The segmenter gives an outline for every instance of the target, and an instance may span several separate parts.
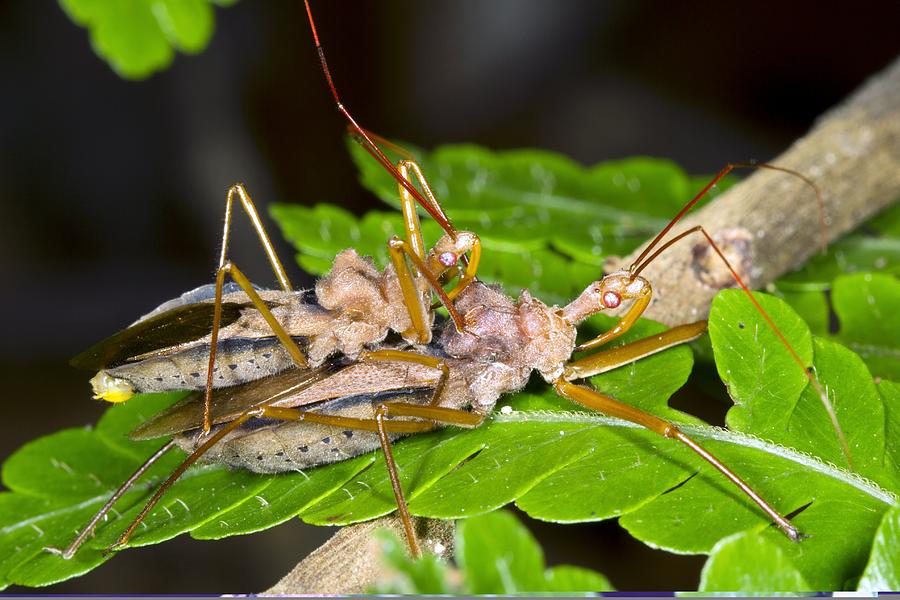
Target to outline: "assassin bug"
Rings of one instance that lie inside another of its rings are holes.
[[[517,302],[474,279],[481,245],[472,244],[452,256],[440,251],[423,260],[418,222],[407,228],[407,241],[392,241],[392,260],[401,293],[411,327],[388,327],[405,339],[394,346],[382,344],[383,337],[374,336],[359,346],[373,345],[347,362],[337,358],[315,367],[295,358],[298,369],[234,389],[215,390],[213,378],[218,330],[222,320],[224,275],[229,272],[261,313],[283,347],[293,344],[301,357],[303,353],[266,304],[270,301],[259,295],[226,257],[229,210],[213,305],[213,321],[205,396],[187,402],[140,428],[139,435],[187,433],[162,449],[182,445],[193,452],[156,493],[141,514],[119,540],[123,545],[147,512],[188,466],[205,457],[253,468],[243,443],[256,432],[242,428],[257,418],[301,422],[348,432],[360,431],[372,434],[353,451],[363,452],[378,445],[384,450],[398,505],[413,553],[418,552],[391,452],[391,441],[396,435],[430,430],[439,425],[478,426],[502,394],[522,388],[532,370],[538,370],[560,395],[586,407],[638,423],[664,436],[680,441],[707,460],[757,503],[789,538],[797,540],[800,532],[736,475],[672,424],[572,382],[625,364],[697,337],[706,329],[704,321],[677,327],[661,335],[570,362],[573,350],[594,350],[628,331],[646,307],[652,294],[650,285],[639,273],[666,248],[692,233],[701,233],[750,297],[749,291],[708,232],[697,226],[661,243],[668,231],[721,177],[737,167],[769,168],[799,177],[816,189],[813,183],[797,172],[770,165],[731,164],[726,168],[666,226],[631,267],[592,283],[579,297],[563,308],[549,307],[524,292]],[[408,175],[412,170],[427,191],[425,179],[409,161],[396,168],[381,151],[374,137],[359,126],[341,102],[330,76],[310,12],[310,23],[331,93],[362,144],[396,179],[405,198],[404,213],[409,224],[417,202],[444,227],[450,242],[457,242],[465,233],[456,231],[431,193],[419,194]],[[625,315],[612,330],[580,346],[575,345],[575,325],[594,312],[615,308],[628,301],[634,301]],[[434,343],[430,343],[431,327],[418,327],[415,320],[432,318],[420,284],[429,296],[435,292],[452,316]],[[441,278],[454,268],[461,269],[460,282],[449,292],[444,292]],[[353,370],[371,370],[370,388],[358,384],[367,379]],[[84,534],[65,552],[71,557]],[[405,375],[390,374],[399,363]],[[412,300],[422,303],[417,318]],[[309,467],[326,461],[317,459],[304,464]],[[340,400],[345,406],[328,405],[331,400]],[[759,310],[776,331],[774,324],[757,304]],[[781,338],[801,367],[803,363]],[[280,264],[272,251],[273,268]],[[256,230],[267,241],[261,225]],[[135,474],[140,475],[156,457]],[[171,419],[163,428],[160,420]]]

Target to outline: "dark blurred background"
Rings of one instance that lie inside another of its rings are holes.
[[[104,408],[90,399],[87,374],[68,368],[67,359],[163,301],[213,278],[225,191],[234,181],[243,181],[261,208],[271,202],[336,203],[360,213],[378,203],[358,185],[344,146],[344,126],[326,91],[300,1],[244,1],[216,13],[218,27],[208,50],[196,57],[178,56],[171,68],[143,82],[122,81],[92,52],[86,32],[69,21],[58,7],[8,0],[0,4],[0,64],[4,83],[0,101],[0,316],[0,375],[3,385],[0,458],[37,435],[93,422]],[[712,173],[731,160],[771,159],[809,128],[814,120],[900,52],[896,28],[900,15],[897,2],[830,3],[812,2],[768,3],[495,0],[374,2],[333,0],[312,5],[330,64],[344,101],[364,127],[426,147],[455,142],[474,142],[494,148],[540,147],[562,152],[585,164],[640,154],[672,158],[693,173]],[[181,538],[154,548],[126,551],[88,576],[43,590],[49,592],[256,592],[268,587],[332,532],[292,523],[264,533],[212,543]],[[528,522],[547,549],[549,565],[567,562],[603,570],[620,589],[689,589],[696,586],[703,557],[677,557],[653,551],[633,541],[613,523],[567,527]],[[240,217],[233,248],[236,260],[259,284],[273,283],[256,241]],[[276,241],[285,260],[293,255],[284,242]]]

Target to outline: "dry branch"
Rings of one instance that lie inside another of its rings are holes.
[[[884,71],[866,83],[846,101],[819,118],[813,129],[771,163],[807,174],[823,190],[828,242],[833,241],[900,198],[900,62],[899,58]],[[714,236],[739,241],[731,249],[731,255],[737,257],[749,287],[760,289],[786,272],[800,265],[821,248],[822,229],[815,195],[801,180],[776,171],[758,170],[712,203],[685,218],[673,231],[678,232],[701,224]],[[644,316],[672,325],[706,318],[713,295],[723,287],[732,284],[731,276],[710,274],[711,262],[706,255],[707,245],[700,234],[694,234],[665,252],[641,274],[653,283],[654,301]],[[631,256],[609,263],[609,267],[627,266],[638,256],[639,248]]]

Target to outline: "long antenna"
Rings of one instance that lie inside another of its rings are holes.
[[[326,61],[324,50],[320,42],[310,6],[309,0],[304,0],[310,26],[322,69],[338,110],[342,113],[347,120],[355,140],[379,162],[413,197],[425,211],[429,213],[441,226],[447,233],[454,237],[457,232],[446,215],[438,211],[427,201],[423,197],[411,182],[402,176],[365,129],[360,126],[341,101]]]
[[[672,220],[650,243],[631,265],[630,270],[632,276],[636,276],[663,252],[682,239],[695,232],[700,232],[727,267],[734,279],[788,351],[792,359],[801,369],[816,392],[831,421],[848,464],[852,464],[850,449],[827,392],[819,382],[811,370],[807,367],[772,319],[756,299],[749,288],[702,225],[696,226],[678,234],[647,256],[660,241],[683,216],[723,177],[736,168],[763,168],[787,173],[800,179],[815,191],[819,207],[820,220],[822,227],[822,251],[827,247],[827,235],[824,214],[824,200],[820,189],[812,180],[800,173],[793,170],[764,163],[731,163],[724,168],[690,201],[681,210]]]
[[[821,252],[825,251],[827,247],[827,228],[823,195],[818,186],[810,179],[798,171],[765,163],[751,162],[735,162],[727,165],[690,201],[680,211],[647,246],[634,262],[631,267],[631,273],[636,274],[642,270],[658,253],[654,254],[646,263],[640,264],[643,260],[682,217],[694,207],[696,203],[706,195],[723,177],[732,171],[739,168],[754,169],[765,169],[783,172],[798,178],[812,188],[816,195],[818,205],[821,228]]]

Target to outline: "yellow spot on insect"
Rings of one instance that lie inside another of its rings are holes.
[[[94,398],[103,400],[112,403],[120,403],[126,401],[134,395],[133,389],[130,383],[120,378],[111,376],[104,371],[100,371],[90,380],[94,393]]]

